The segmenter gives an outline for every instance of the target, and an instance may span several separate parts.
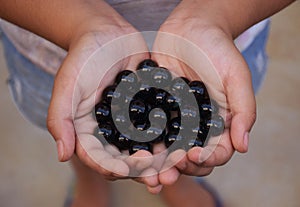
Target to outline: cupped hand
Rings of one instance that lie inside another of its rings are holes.
[[[119,20],[113,24],[111,18],[106,25],[102,19],[94,21],[82,26],[81,35],[76,35],[70,46],[67,56],[64,61],[56,76],[47,121],[49,131],[53,136],[57,143],[58,155],[60,161],[68,161],[75,152],[80,160],[85,164],[111,180],[130,178],[132,168],[142,175],[151,171],[152,155],[145,151],[138,152],[131,156],[121,153],[116,149],[111,146],[104,146],[93,134],[97,124],[92,114],[95,105],[100,99],[103,89],[112,83],[118,72],[125,69],[134,70],[140,61],[149,58],[148,49],[141,34],[123,20]],[[152,176],[146,176],[137,180],[144,183],[151,189],[159,188],[157,173]]]
[[[160,170],[159,181],[164,185],[173,184],[179,178],[180,174],[184,174],[196,176],[202,176],[210,174],[215,166],[222,165],[229,161],[235,151],[244,152],[248,151],[248,145],[249,133],[256,117],[256,108],[255,99],[252,87],[251,76],[247,64],[234,44],[232,36],[226,29],[225,25],[220,26],[217,22],[216,18],[210,18],[211,14],[207,14],[208,11],[201,13],[201,10],[193,11],[193,7],[184,6],[186,1],[183,1],[173,12],[161,27],[158,33],[150,56],[162,66],[168,68],[178,76],[182,76],[187,77],[191,80],[202,80],[207,86],[210,96],[218,102],[221,108],[220,112],[225,121],[225,129],[222,135],[210,138],[208,143],[204,148],[198,147],[193,148],[186,152],[182,150],[178,150],[170,154],[167,159],[167,165]]]

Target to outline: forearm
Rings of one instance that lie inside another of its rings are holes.
[[[253,25],[264,19],[268,18],[286,7],[295,0],[242,0],[244,1],[236,0],[228,0],[228,4],[223,6],[226,8],[225,13],[226,22],[228,22],[228,29],[230,33],[234,38]]]
[[[97,24],[117,24],[118,20],[120,17],[112,8],[103,1],[99,0],[16,0],[12,1],[6,0],[0,0],[0,17],[19,26],[37,34],[51,41],[65,49],[68,49],[73,39],[89,26],[89,24],[93,24],[93,19],[97,19]]]
[[[202,18],[208,24],[212,24],[220,27],[229,35],[234,39],[240,34],[248,28],[258,22],[278,12],[296,0],[226,0],[222,1],[218,0],[183,0],[176,9],[180,9],[183,11],[179,18],[184,19],[191,18],[195,18],[201,21]]]

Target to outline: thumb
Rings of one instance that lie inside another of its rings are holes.
[[[232,70],[227,79],[225,84],[228,100],[229,105],[232,115],[232,117],[230,129],[230,133],[232,140],[233,145],[236,150],[242,153],[247,152],[248,149],[249,133],[256,119],[256,105],[255,98],[252,86],[251,75],[246,63],[243,59],[242,61],[235,65],[238,70]]]
[[[73,122],[72,107],[72,99],[73,91],[74,79],[65,77],[71,77],[66,74],[65,70],[59,70],[55,79],[54,84],[52,95],[48,111],[47,124],[48,130],[55,140],[57,145],[58,157],[59,161],[63,162],[69,160],[73,154],[75,149],[75,131]]]

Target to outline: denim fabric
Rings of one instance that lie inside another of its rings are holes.
[[[20,111],[23,116],[28,120],[39,127],[46,129],[46,120],[48,108],[51,96],[54,78],[53,76],[45,72],[35,65],[29,60],[19,53],[6,36],[5,34],[0,31],[8,70],[9,70],[9,74],[8,83],[11,94],[15,103],[17,107]]]
[[[243,56],[246,61],[251,72],[252,78],[252,80],[253,88],[256,95],[262,84],[266,74],[267,70],[268,57],[266,53],[266,46],[268,38],[270,26],[270,22],[268,22],[268,23],[264,29],[259,33],[253,41],[242,53]]]
[[[36,125],[42,128],[46,129],[46,122],[47,112],[52,91],[54,77],[38,67],[18,52],[14,46],[3,32],[1,36],[4,48],[4,52],[10,76],[8,82],[12,96],[18,108],[24,116],[27,119]],[[269,25],[260,32],[248,48],[245,49],[242,53],[247,62],[252,74],[253,86],[256,94],[262,84],[266,73],[267,63],[267,56],[265,51],[269,30]]]

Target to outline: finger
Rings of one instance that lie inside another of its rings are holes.
[[[176,167],[172,167],[159,173],[159,182],[163,185],[171,185],[175,183],[179,178],[180,177],[180,173],[177,169]]]
[[[154,194],[158,194],[162,191],[163,187],[163,185],[159,185],[154,187],[150,186],[147,186],[147,189],[149,193]]]
[[[180,170],[181,173],[185,175],[194,176],[206,176],[210,175],[214,168],[215,167],[206,167],[197,165],[191,162],[188,162],[186,166],[187,166],[185,170]]]
[[[158,143],[153,146],[153,155],[154,161],[153,159],[152,167],[158,171],[160,171],[163,167],[165,163],[165,161],[168,155],[168,151],[163,143]]]
[[[151,153],[145,150],[140,150],[136,152],[133,155],[129,156],[124,160],[130,168],[130,176],[136,177],[140,175],[141,171],[142,171],[151,166],[153,162],[153,157]]]
[[[109,153],[111,155],[116,158],[117,157],[121,157],[122,155],[118,148],[113,145],[109,144],[108,144],[104,146],[105,151]]]
[[[244,60],[240,57],[241,58],[232,63],[236,69],[229,70],[229,74],[225,79],[225,86],[227,94],[229,106],[232,114],[232,120],[230,130],[230,134],[232,138],[232,142],[235,149],[240,152],[247,152],[248,148],[249,133],[255,121],[256,117],[256,106],[254,94],[251,79],[251,75],[249,70]]]
[[[133,179],[136,181],[140,183],[141,183],[145,184],[148,191],[149,192],[153,194],[157,194],[162,190],[162,186],[159,182],[158,175],[157,171],[153,168],[148,168],[142,173],[141,174],[139,177]]]
[[[204,167],[213,167],[223,165],[229,161],[232,156],[234,152],[234,150],[231,141],[228,129],[225,129],[224,133],[218,137],[211,137],[208,142],[207,146],[203,148],[199,147],[195,147],[189,150],[187,154],[187,159],[197,165]]]
[[[179,178],[180,177],[180,173],[176,166],[180,161],[186,159],[186,152],[183,150],[176,150],[168,155],[164,164],[164,165],[159,173],[159,182],[163,185],[171,185],[175,183]]]
[[[150,187],[156,187],[160,185],[158,177],[158,175],[157,171],[153,168],[149,168],[147,169],[141,173],[139,177],[134,178],[134,180],[140,183],[142,183]]]
[[[65,161],[69,160],[72,156],[74,152],[75,146],[75,132],[73,124],[72,105],[72,97],[73,93],[74,79],[69,77],[73,77],[66,71],[61,71],[57,75],[54,84],[53,91],[48,111],[47,124],[48,129],[51,134],[55,140],[57,144],[58,156],[59,161]]]
[[[73,48],[73,52],[69,52],[63,63],[61,67],[58,71],[55,78],[53,89],[48,111],[47,122],[47,126],[49,131],[55,140],[57,144],[58,152],[58,156],[60,161],[65,161],[69,160],[72,156],[74,152],[75,148],[75,131],[73,123],[74,114],[75,108],[72,107],[77,105],[79,101],[79,93],[74,93],[78,75],[82,66],[85,62],[87,58],[93,51],[97,46],[94,44],[93,48],[87,48],[80,44],[78,46]]]
[[[189,159],[188,154],[191,150],[191,152],[194,156],[196,154],[192,152],[196,149],[202,149],[204,148],[196,147],[188,151],[187,155],[183,157],[177,162],[175,166],[181,174],[189,175],[194,176],[204,176],[208,175],[212,172],[213,168],[214,167],[208,167],[204,166],[202,162],[193,162],[193,161]],[[197,157],[198,155],[198,161],[201,154],[202,153],[196,152]]]

